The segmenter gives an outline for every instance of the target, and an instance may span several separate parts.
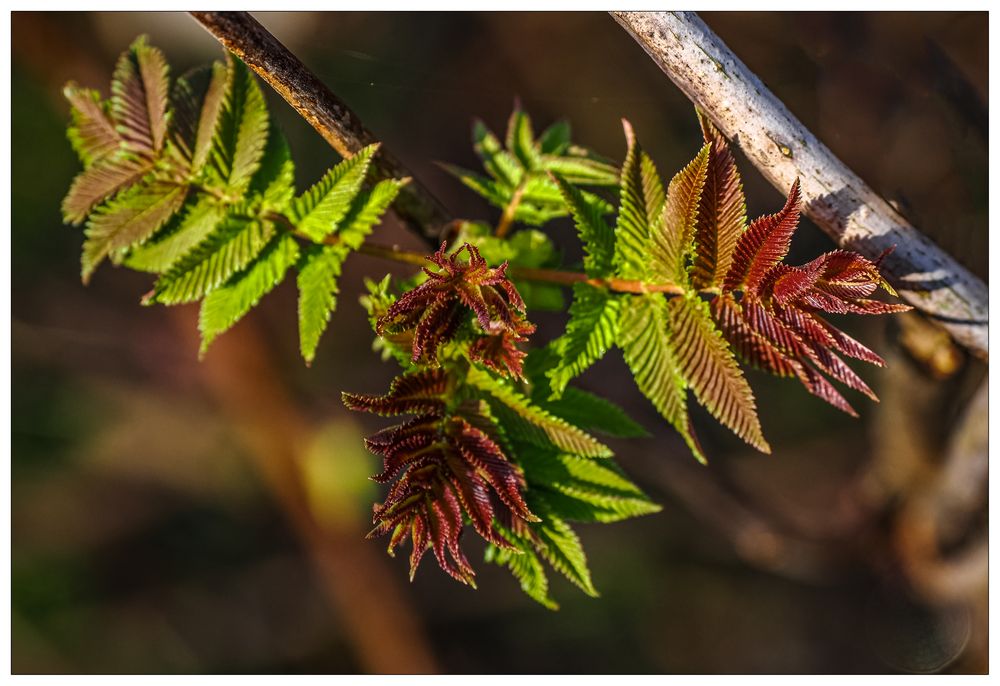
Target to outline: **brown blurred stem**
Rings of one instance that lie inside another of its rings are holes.
[[[384,561],[381,550],[364,539],[364,531],[350,522],[326,526],[317,519],[310,506],[299,460],[312,427],[299,413],[283,379],[274,368],[271,355],[258,328],[249,321],[220,340],[202,365],[204,385],[243,440],[267,486],[271,489],[315,563],[322,587],[340,614],[348,637],[353,643],[362,669],[369,673],[434,673],[437,668],[424,632],[406,595]],[[178,333],[186,338],[197,337],[187,312],[175,311]]]
[[[349,157],[378,139],[366,128],[356,114],[325,85],[311,70],[247,12],[191,12],[192,16],[231,52],[242,60],[281,96],[343,157]],[[449,220],[447,211],[426,187],[414,180],[403,188],[392,208],[406,226],[433,247],[438,245],[443,228]],[[413,175],[404,164],[383,146],[373,160],[374,175],[380,179],[397,179]]]

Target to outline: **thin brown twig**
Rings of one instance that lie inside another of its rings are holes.
[[[231,52],[242,60],[278,93],[342,156],[349,157],[378,139],[366,128],[356,114],[325,85],[311,70],[247,12],[191,12],[192,16]],[[449,220],[448,212],[426,187],[415,181],[404,186],[393,206],[394,211],[407,227],[432,246],[437,246],[442,230]],[[372,168],[377,179],[396,179],[413,175],[404,164],[383,146],[373,159]]]
[[[526,184],[522,181],[515,190],[510,200],[505,207],[494,234],[501,239],[506,236],[514,222],[517,211],[526,189]]]

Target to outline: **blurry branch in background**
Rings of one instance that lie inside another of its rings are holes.
[[[957,341],[981,358],[988,359],[988,292],[984,283],[906,221],[813,135],[694,12],[611,12],[612,16],[643,48],[672,81],[713,120],[727,138],[736,140],[753,165],[784,194],[796,178],[800,179],[804,213],[843,247],[853,249],[873,259],[890,247],[896,249],[883,263],[885,271],[904,299],[950,333]]]
[[[337,524],[321,522],[310,503],[303,472],[302,456],[315,428],[296,411],[294,401],[276,370],[262,337],[253,322],[244,322],[240,329],[218,341],[218,349],[202,363],[202,381],[254,458],[256,465],[316,564],[323,589],[339,612],[364,672],[387,674],[436,672],[435,663],[409,599],[385,564],[379,549],[364,538],[365,529],[348,520]],[[187,312],[176,312],[178,335],[197,338]]]
[[[377,140],[351,109],[279,41],[247,12],[191,12],[192,16],[226,48],[242,60],[292,106],[342,157],[349,157]],[[449,218],[442,204],[416,179],[402,188],[392,208],[406,226],[435,248],[439,245],[442,231]],[[372,163],[375,180],[404,178],[413,176],[406,167],[383,146]]]
[[[974,397],[964,410],[943,452],[943,457],[929,474],[917,484],[899,518],[896,528],[897,547],[913,578],[927,595],[940,601],[971,600],[978,594],[985,596],[988,567],[988,541],[986,528],[975,521],[986,505],[988,476],[988,379],[984,378]]]

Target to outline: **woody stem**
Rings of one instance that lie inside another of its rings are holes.
[[[514,221],[516,213],[526,188],[525,182],[523,180],[515,190],[510,200],[505,207],[497,226],[495,233],[497,237],[501,238],[505,237]]]

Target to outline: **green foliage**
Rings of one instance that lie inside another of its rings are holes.
[[[568,209],[550,172],[558,174],[570,183],[593,187],[614,187],[618,181],[618,171],[614,166],[585,149],[570,142],[570,128],[567,122],[556,122],[535,140],[530,117],[516,106],[509,120],[504,145],[480,120],[475,122],[472,133],[473,145],[482,162],[487,177],[449,164],[443,167],[464,184],[495,206],[504,209],[513,204],[513,219],[532,226],[539,226],[551,220],[568,214]],[[613,208],[593,192],[578,191],[592,204],[606,214]]]
[[[117,62],[108,102],[96,91],[69,84],[64,91],[72,109],[68,137],[85,168],[74,181],[62,207],[67,222],[86,222],[81,271],[85,283],[104,259],[158,276],[143,302],[170,305],[201,301],[202,354],[214,339],[241,319],[294,268],[298,272],[301,349],[305,361],[311,362],[336,302],[337,284],[344,260],[359,248],[395,198],[403,181],[385,180],[365,189],[375,144],[336,166],[300,197],[295,198],[295,169],[286,140],[271,122],[262,93],[252,73],[235,57],[184,75],[171,87],[167,63],[161,52],[140,37]]]
[[[848,251],[833,251],[799,267],[783,263],[799,218],[799,188],[794,185],[782,210],[748,223],[740,178],[724,137],[700,114],[704,146],[666,185],[625,121],[626,154],[621,170],[571,141],[569,124],[558,121],[536,137],[528,114],[516,105],[502,142],[480,121],[473,126],[473,143],[486,174],[445,167],[503,213],[496,229],[481,221],[457,221],[448,227],[452,242],[426,258],[423,271],[401,282],[368,280],[363,303],[376,334],[374,348],[403,368],[384,395],[343,394],[347,407],[384,416],[412,415],[368,438],[365,445],[384,462],[374,481],[390,485],[384,502],[375,506],[372,535],[389,535],[389,552],[411,540],[411,576],[428,550],[453,578],[474,586],[476,573],[460,547],[461,534],[470,527],[487,543],[486,561],[507,567],[529,597],[554,610],[547,573],[553,569],[590,596],[598,595],[575,523],[610,523],[660,510],[615,464],[612,449],[593,434],[629,439],[650,435],[621,408],[570,383],[617,346],[639,390],[682,437],[698,461],[706,459],[690,423],[688,394],[749,445],[767,453],[753,394],[736,359],[781,376],[797,377],[811,393],[849,413],[855,412],[824,375],[873,398],[874,394],[838,355],[882,365],[880,357],[821,318],[820,312],[878,314],[907,309],[870,298],[879,286],[891,291],[875,263]],[[64,92],[71,106],[67,135],[83,166],[62,204],[65,221],[85,226],[80,272],[85,283],[104,260],[157,277],[143,303],[171,305],[200,302],[201,353],[295,271],[301,356],[310,365],[336,306],[343,263],[357,250],[420,264],[423,258],[366,241],[407,180],[373,180],[375,143],[335,166],[298,196],[291,150],[269,116],[261,90],[249,69],[234,57],[183,75],[172,84],[164,55],[141,37],[118,59],[107,101],[96,91],[69,83]],[[582,272],[562,270],[562,255],[541,226],[562,216],[572,219],[583,249]],[[529,353],[524,349],[536,327],[526,317],[535,310],[563,311],[565,286],[572,295],[565,332]]]

